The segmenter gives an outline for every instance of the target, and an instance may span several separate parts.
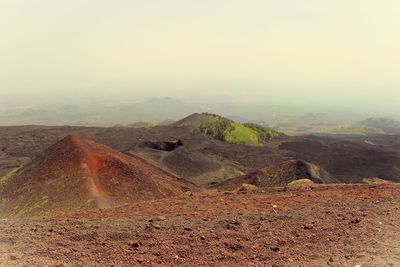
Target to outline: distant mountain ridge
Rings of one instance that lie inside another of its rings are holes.
[[[377,128],[382,130],[383,131],[387,134],[400,134],[400,121],[394,120],[395,119],[383,118],[370,118],[357,123],[360,125]]]

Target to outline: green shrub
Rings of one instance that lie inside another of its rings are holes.
[[[247,123],[243,125],[251,129],[252,129],[258,133],[260,142],[265,142],[275,137],[280,137],[284,136],[284,134],[280,132],[275,131],[271,129],[266,128],[254,123]]]
[[[219,118],[218,120],[204,124],[200,127],[202,132],[215,138],[219,140],[225,141],[225,135],[226,133],[231,131],[234,129],[233,125],[233,121],[229,120],[225,118]]]

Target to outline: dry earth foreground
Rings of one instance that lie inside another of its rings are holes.
[[[175,197],[136,203],[108,209],[95,210],[52,217],[24,219],[2,219],[0,226],[0,266],[400,266],[400,187],[395,184],[376,185],[314,185],[268,189],[250,188],[231,191],[212,190],[194,193],[189,192]]]

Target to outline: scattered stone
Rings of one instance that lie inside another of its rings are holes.
[[[361,219],[357,218],[354,219],[350,222],[353,224],[357,224],[361,222]]]
[[[229,249],[230,249],[234,251],[240,250],[242,249],[242,245],[241,245],[237,243],[231,243],[225,242],[225,246]]]
[[[202,236],[201,234],[200,239],[204,241],[206,238],[203,234]]]
[[[270,247],[270,249],[274,252],[279,252],[280,250],[280,248],[278,247]]]
[[[10,260],[16,260],[19,258],[15,255],[10,255]]]
[[[185,227],[184,230],[187,231],[192,231],[192,228],[188,227]]]
[[[224,221],[226,222],[226,229],[234,230],[238,230],[238,228],[240,228],[241,223],[239,221],[233,220],[228,220]]]
[[[140,246],[140,244],[139,243],[134,241],[130,241],[129,244],[128,243],[130,249],[135,249],[135,250],[139,248]]]
[[[163,252],[158,251],[151,253],[155,256],[160,257],[164,254],[161,253]]]
[[[241,187],[239,188],[238,192],[241,193],[253,192],[253,191],[257,190],[257,187],[255,185],[243,183]]]
[[[165,221],[166,219],[166,217],[164,216],[157,216],[156,219],[158,221]]]
[[[289,187],[303,187],[307,186],[314,185],[314,182],[312,180],[305,178],[303,179],[298,179],[293,181],[288,184]],[[312,189],[311,187],[310,189]]]
[[[157,224],[155,224],[153,225],[154,229],[158,229],[157,230],[161,229],[161,226]]]
[[[304,224],[304,229],[309,230],[313,229],[315,227],[311,224],[306,224],[305,226]]]
[[[178,255],[174,255],[174,259],[177,260],[179,259],[179,256]]]
[[[334,262],[334,261],[332,257],[330,257],[329,260],[329,262],[332,262],[330,263]]]

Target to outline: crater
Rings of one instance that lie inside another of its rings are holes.
[[[179,139],[171,141],[154,141],[156,142],[148,141],[142,144],[144,145],[142,146],[157,150],[166,151],[171,151],[175,150],[180,147],[183,146],[183,142]]]

